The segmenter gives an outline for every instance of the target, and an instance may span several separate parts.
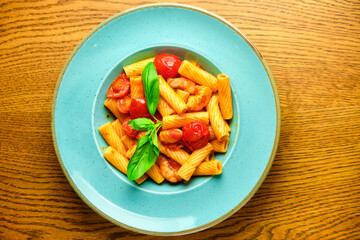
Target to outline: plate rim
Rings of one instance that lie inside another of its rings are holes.
[[[86,35],[77,45],[71,53],[64,65],[57,80],[52,103],[51,118],[52,137],[56,155],[59,163],[66,178],[71,186],[77,194],[91,209],[104,218],[111,222],[128,230],[150,235],[159,236],[176,236],[194,233],[207,229],[225,220],[242,208],[254,195],[260,187],[268,174],[275,158],[279,142],[280,134],[281,120],[280,101],[275,81],[269,67],[264,58],[254,45],[242,32],[229,22],[223,18],[215,14],[204,9],[185,4],[171,3],[156,3],[152,4],[141,5],[118,13],[117,13],[99,24]],[[159,7],[171,7],[192,10],[209,16],[221,22],[229,27],[241,37],[253,50],[262,64],[270,81],[272,87],[276,109],[276,130],[273,148],[267,164],[261,176],[253,188],[242,201],[231,210],[220,217],[208,223],[195,228],[174,232],[159,232],[149,231],[127,225],[109,216],[103,212],[88,200],[73,181],[64,165],[58,148],[55,126],[55,117],[56,103],[59,90],[64,75],[70,63],[77,52],[90,37],[100,29],[111,22],[119,18],[136,11],[152,8],[157,8]]]

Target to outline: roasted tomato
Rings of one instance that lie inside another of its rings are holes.
[[[130,89],[130,82],[125,73],[124,72],[118,76],[112,83],[109,88],[107,92],[107,97],[112,98],[119,98],[123,97],[129,93]]]
[[[208,142],[210,138],[210,133],[208,127],[203,123],[197,120],[190,123],[184,126],[182,129],[183,136],[182,137],[183,141],[188,148],[193,151],[197,149],[199,149],[205,146]]]
[[[117,108],[119,112],[124,113],[129,113],[130,109],[131,99],[132,98],[128,95],[124,97],[117,100]]]
[[[163,76],[165,79],[169,78],[173,78],[177,76],[178,74],[178,70],[181,64],[181,61],[177,56],[169,54],[160,54],[155,57],[154,62],[155,67],[156,65],[157,72],[158,74]]]
[[[132,138],[136,138],[138,133],[138,131],[136,130],[130,125],[127,123],[132,119],[129,117],[127,117],[124,121],[122,125],[123,127],[123,131],[124,129],[125,134]]]
[[[130,109],[130,117],[133,119],[146,117],[144,118],[151,118],[151,115],[148,110],[146,101],[145,97],[142,97],[138,98],[134,98],[131,100]]]

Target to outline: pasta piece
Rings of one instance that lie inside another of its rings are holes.
[[[160,74],[159,77],[159,88],[161,97],[179,114],[185,113],[187,109],[187,105],[186,104],[176,93],[163,78]]]
[[[117,100],[112,98],[107,98],[107,99],[104,103],[105,106],[113,113],[116,118],[120,120],[120,122],[123,122],[126,117],[128,117],[128,114],[124,114],[119,112],[116,105],[117,104]]]
[[[175,112],[165,100],[160,96],[159,95],[159,100],[158,104],[157,109],[162,116],[163,117],[168,116],[174,113]]]
[[[134,77],[130,77],[130,84],[131,98],[136,98],[145,97],[144,88],[143,82],[142,81],[141,76],[138,76]]]
[[[223,141],[228,138],[229,138],[229,133],[226,121],[223,119],[218,105],[218,97],[217,95],[213,95],[210,100],[206,108],[209,113],[210,122],[213,129],[216,137],[218,141]]]
[[[216,160],[212,160],[210,161],[204,162],[199,165],[196,169],[193,175],[194,176],[203,176],[207,175],[210,176],[214,175],[218,175],[222,173],[222,165],[220,161]]]
[[[213,129],[211,125],[210,126],[209,124],[208,129],[210,133],[210,139],[209,140],[217,139],[216,138],[216,137]]]
[[[178,70],[178,71],[181,75],[186,77],[192,80],[198,84],[210,87],[212,91],[217,91],[218,86],[217,85],[217,80],[214,76],[200,68],[186,60],[184,60],[180,66]]]
[[[180,164],[180,165],[184,164],[187,160],[189,157],[191,155],[182,149],[170,149],[162,144],[160,141],[158,141],[159,151],[168,157],[174,160]]]
[[[204,158],[203,162],[209,161],[210,155],[211,154],[207,155],[205,159]]]
[[[148,176],[154,180],[157,184],[159,184],[164,181],[164,178],[160,172],[160,171],[159,167],[155,164],[146,172]]]
[[[120,138],[115,131],[110,122],[109,122],[99,127],[99,131],[107,143],[114,148],[120,153],[123,155],[127,154],[126,153],[126,150],[124,145]]]
[[[125,134],[125,133],[123,129],[122,125],[119,120],[120,119],[117,119],[111,123],[111,125],[114,129],[117,134],[120,138],[124,136]]]
[[[222,115],[225,120],[231,119],[233,117],[233,113],[232,98],[230,84],[229,77],[225,74],[219,74],[218,76],[217,74],[218,92],[219,100],[219,104]]]
[[[129,137],[130,136],[124,135],[125,136],[121,137],[122,142],[123,142],[127,149],[129,149],[135,144],[137,144],[137,140]]]
[[[129,160],[113,148],[114,147],[109,146],[104,152],[104,157],[116,168],[120,171],[125,174],[127,174],[127,166],[129,162]],[[144,175],[139,178],[134,181],[139,184],[146,180],[147,176],[145,173]]]
[[[209,143],[211,143],[213,147],[213,151],[216,152],[226,153],[228,148],[229,143],[229,139],[228,138],[224,141],[222,141],[214,140]]]
[[[180,89],[177,89],[176,92],[179,97],[186,103],[187,103],[188,99],[190,95],[191,94],[187,92]]]
[[[179,115],[173,115],[167,116],[163,118],[163,124],[162,129],[165,130],[173,128],[180,128],[184,126],[189,123],[194,122],[192,121],[198,120],[202,122],[206,125],[209,125],[209,116],[208,112],[197,112],[195,113],[187,113]]]
[[[196,167],[200,165],[206,157],[206,156],[210,154],[213,149],[212,145],[209,142],[207,145],[200,149],[198,149],[192,152],[192,153],[188,159],[181,167],[178,171],[178,175],[182,178],[188,182],[195,171]]]
[[[126,157],[129,159],[131,159],[131,158],[135,152],[137,145],[138,144],[135,144],[133,145],[128,149],[126,153]]]
[[[154,58],[150,58],[132,64],[124,67],[125,74],[126,74],[128,78],[135,76],[137,76],[141,75],[144,68],[149,62],[153,62]]]

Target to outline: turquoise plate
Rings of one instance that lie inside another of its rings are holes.
[[[104,22],[90,32],[75,49],[66,63],[59,77],[54,97],[52,116],[53,139],[58,158],[65,175],[77,194],[95,211],[108,220],[125,228],[142,233],[156,235],[178,235],[191,233],[208,228],[227,218],[241,208],[254,194],[265,178],[271,166],[278,145],[280,128],[280,107],[275,83],[270,71],[262,56],[244,35],[227,21],[209,12],[189,6],[174,4],[154,4],[139,7],[117,14]],[[216,156],[223,164],[223,172],[220,176],[210,177],[197,177],[185,184],[173,185],[166,183],[159,185],[149,180],[141,185],[128,181],[126,177],[109,164],[102,155],[103,148],[107,146],[98,131],[98,127],[109,121],[107,117],[108,113],[103,104],[108,86],[127,64],[165,52],[174,53],[183,58],[197,61],[213,74],[222,72],[229,75],[232,87],[234,111],[234,117],[230,124],[232,130],[229,148],[226,154]]]

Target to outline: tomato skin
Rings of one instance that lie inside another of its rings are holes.
[[[205,146],[208,142],[210,138],[210,133],[208,127],[203,123],[197,120],[186,125],[182,128],[183,138],[182,136],[183,141],[188,148],[193,151],[197,149],[199,149]]]
[[[130,82],[125,73],[124,72],[118,76],[112,83],[109,88],[107,92],[107,97],[112,98],[121,98],[129,94],[130,88]]]
[[[151,115],[148,110],[145,97],[141,97],[139,98],[134,98],[131,100],[130,109],[130,115],[131,119],[141,118],[145,117],[146,118],[151,118]]]
[[[166,79],[169,78],[173,78],[177,76],[178,74],[178,70],[181,64],[181,61],[177,56],[169,54],[160,54],[155,57],[154,62],[155,67],[156,65],[157,72],[158,74],[164,76],[162,77]]]
[[[130,110],[131,98],[129,95],[126,95],[126,96],[117,100],[117,108],[119,112],[124,113],[129,113]]]
[[[136,137],[138,133],[138,131],[136,130],[130,125],[127,123],[132,119],[129,117],[127,117],[124,121],[122,125],[123,127],[123,129],[126,135],[132,138],[136,138]]]

